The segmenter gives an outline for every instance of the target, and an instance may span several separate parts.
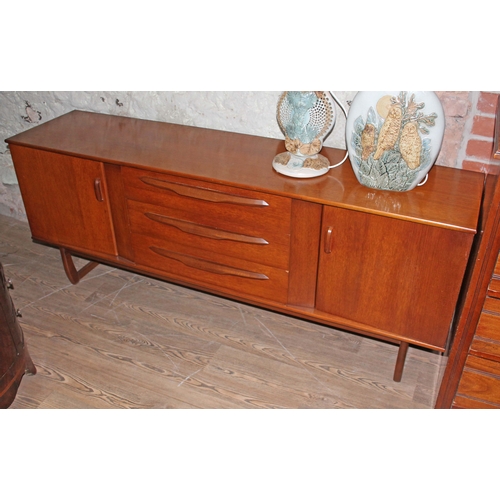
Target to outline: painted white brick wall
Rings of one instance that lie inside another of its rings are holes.
[[[276,107],[281,91],[219,91],[215,92],[205,91],[72,91],[68,92],[50,91],[45,92],[37,91],[0,92],[0,213],[25,220],[25,211],[19,191],[10,153],[4,140],[9,137],[75,109],[154,120],[275,138],[284,138],[276,122]],[[342,111],[337,107],[337,125],[325,144],[328,146],[345,148],[344,134],[345,120]],[[356,91],[337,91],[336,95],[343,104],[354,97]]]
[[[22,220],[26,218],[10,154],[4,139],[75,109],[175,123],[281,139],[283,137],[276,120],[276,107],[281,91],[83,91],[61,92],[57,91],[0,92],[0,214],[8,215]],[[439,92],[445,111],[448,129],[445,136],[445,143],[437,162],[442,165],[456,167],[458,146],[462,142],[465,123],[472,118],[470,114],[470,92]],[[337,106],[337,124],[325,142],[326,146],[345,148],[345,117]],[[344,105],[355,97],[356,91],[333,91]],[[461,105],[464,111],[456,114],[456,103]]]

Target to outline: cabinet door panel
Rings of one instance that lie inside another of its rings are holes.
[[[324,211],[317,296],[317,309],[363,324],[368,331],[386,332],[391,337],[441,349],[445,347],[450,325],[457,300],[467,261],[472,235],[452,230],[382,216],[330,207],[325,207]]]
[[[116,255],[116,251],[102,163],[69,156],[11,145],[11,151],[33,238],[60,246],[112,255]]]

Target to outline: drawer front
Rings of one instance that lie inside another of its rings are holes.
[[[490,404],[498,406],[500,405],[500,378],[487,372],[473,371],[466,368],[463,373],[458,389],[457,394],[460,395],[475,399],[477,401],[484,401]]]
[[[483,309],[476,331],[476,336],[495,341],[500,343],[500,300],[496,299],[488,298],[485,301]]]
[[[499,253],[494,271],[494,275],[500,277],[500,255]]]
[[[161,239],[134,233],[132,239],[135,255],[136,264],[149,269],[156,274],[195,285],[207,286],[214,291],[224,292],[243,297],[250,296],[283,304],[287,301],[288,281],[289,271],[229,256],[224,256],[214,252],[192,247],[188,247],[174,241],[170,242]]]
[[[488,293],[491,297],[495,297],[500,299],[500,255],[497,260],[493,275],[490,284],[489,283]]]
[[[471,345],[469,353],[478,357],[495,361],[500,363],[500,343],[492,341],[488,339],[484,339],[476,336],[473,341]]]
[[[469,354],[459,385],[455,399],[454,406],[465,408],[469,407],[474,408],[500,408],[500,363],[496,361]]]
[[[232,233],[262,238],[272,244],[289,246],[290,236],[291,202],[289,198],[216,185],[209,183],[149,172],[131,168],[123,168],[123,175],[126,196],[128,200],[156,206],[162,210],[163,215]]]
[[[180,218],[178,214],[172,214],[170,210],[165,208],[129,200],[129,216],[132,233],[161,239],[165,247],[181,246],[191,248],[195,251],[230,256],[286,270],[289,268],[289,244],[283,244],[275,241],[274,235],[264,235],[268,238],[253,235],[251,230],[235,232],[222,229],[217,225],[211,224],[207,225],[194,222],[188,218]]]
[[[476,337],[480,337],[496,341],[500,344],[500,316],[483,311],[479,320],[477,327],[476,333]]]
[[[489,296],[485,300],[474,338],[471,344],[454,403],[454,408],[498,408],[500,404],[500,300]]]
[[[289,198],[260,193],[131,168],[123,167],[123,175],[131,232],[131,239],[137,264],[162,273],[167,277],[239,296],[251,296],[284,304],[287,300],[290,251],[291,203]]]
[[[496,409],[499,407],[497,406],[481,400],[472,399],[466,396],[457,395],[454,400],[452,406],[453,409],[477,409],[475,410],[484,409]]]
[[[487,297],[484,303],[483,309],[478,323],[473,341],[470,348],[470,353],[478,357],[495,361],[500,363],[500,300],[495,298]]]

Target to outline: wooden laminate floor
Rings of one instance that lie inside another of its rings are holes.
[[[397,352],[397,346],[282,315],[128,272],[100,265],[77,285],[71,285],[65,275],[58,250],[32,243],[28,224],[0,214],[0,257],[6,276],[13,281],[12,299],[22,315],[20,321],[29,351],[38,371],[36,375],[23,377],[13,408],[352,408],[433,408],[446,359],[441,355],[421,349],[410,347],[402,381],[396,384],[392,379]]]

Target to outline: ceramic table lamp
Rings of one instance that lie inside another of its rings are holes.
[[[277,121],[285,137],[285,147],[287,151],[279,154],[273,159],[273,168],[279,173],[293,177],[315,177],[327,173],[331,167],[328,159],[319,153],[323,146],[323,141],[333,129],[336,118],[334,100],[330,92],[320,91],[286,91],[280,97],[277,107]]]
[[[352,167],[359,182],[368,187],[382,190],[397,191],[408,191],[424,183],[439,154],[445,129],[445,120],[443,108],[437,95],[430,91],[365,91],[357,93],[350,107],[346,125],[346,142]]]

